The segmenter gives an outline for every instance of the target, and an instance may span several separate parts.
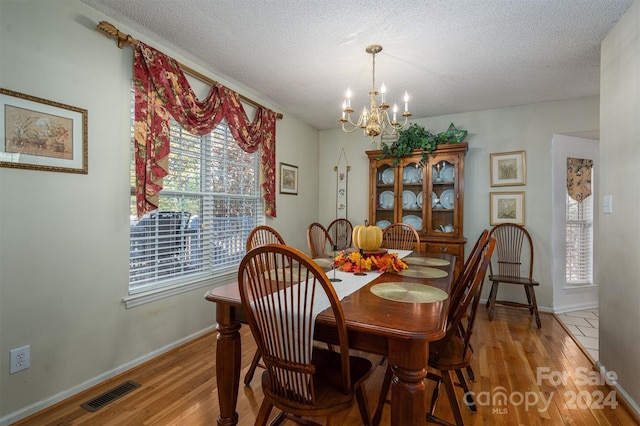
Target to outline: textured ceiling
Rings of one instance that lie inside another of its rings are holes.
[[[87,4],[122,23],[141,34],[141,39],[152,46],[165,45],[211,72],[260,94],[280,113],[293,114],[318,129],[338,128],[341,105],[347,88],[353,92],[353,105],[356,111],[368,102],[367,93],[372,87],[371,57],[364,49],[371,44],[381,44],[385,49],[376,56],[376,87],[385,82],[390,102],[400,102],[405,89],[410,94],[410,109],[415,118],[559,100],[599,94],[600,43],[634,0],[412,0],[406,1],[350,0],[82,0]]]

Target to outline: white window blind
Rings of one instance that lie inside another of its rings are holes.
[[[171,144],[169,160],[169,175],[165,177],[158,210],[148,213],[138,221],[135,215],[135,195],[131,197],[130,275],[129,294],[134,294],[167,286],[175,286],[198,279],[214,278],[234,271],[245,253],[246,240],[251,230],[259,224],[265,223],[259,186],[259,151],[249,155],[236,144],[224,120],[210,135],[196,136],[188,133],[171,119]],[[132,161],[132,182],[136,179]]]
[[[565,224],[566,232],[566,283],[570,285],[577,285],[592,284],[593,270],[593,196],[589,196],[580,203],[566,194],[566,220]]]

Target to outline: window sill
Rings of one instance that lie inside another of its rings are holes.
[[[149,303],[154,302],[169,297],[205,287],[214,287],[218,285],[230,283],[237,279],[237,272],[233,271],[220,275],[214,277],[202,278],[178,284],[127,296],[122,299],[126,309],[132,308]]]
[[[589,289],[598,287],[598,285],[593,283],[575,284],[567,284],[565,283],[562,290],[571,291],[587,290]]]

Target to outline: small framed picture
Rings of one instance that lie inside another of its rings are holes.
[[[526,185],[526,174],[525,151],[513,151],[511,152],[494,153],[490,154],[490,163],[491,187]]]
[[[0,167],[7,167],[47,171],[88,174],[87,132],[87,110],[32,96],[0,88]]]
[[[495,225],[503,223],[512,223],[521,225],[525,224],[524,204],[525,200],[525,194],[522,190],[518,192],[490,192],[490,224]]]
[[[298,191],[298,167],[296,166],[284,163],[280,163],[280,193],[285,194],[290,194],[297,195]]]

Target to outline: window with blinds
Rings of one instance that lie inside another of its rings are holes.
[[[158,210],[148,213],[138,221],[135,212],[135,197],[132,190],[131,202],[129,294],[135,294],[167,286],[174,286],[200,279],[213,278],[234,272],[245,253],[246,240],[251,230],[259,224],[265,223],[259,185],[259,151],[249,155],[236,144],[224,120],[210,135],[196,136],[188,133],[172,118],[171,123],[171,144],[169,160],[169,175],[165,177]],[[136,181],[132,155],[131,183]]]
[[[581,202],[576,201],[568,195],[566,195],[566,220],[565,224],[566,232],[566,283],[569,285],[584,285],[593,284],[593,196],[589,196]]]

